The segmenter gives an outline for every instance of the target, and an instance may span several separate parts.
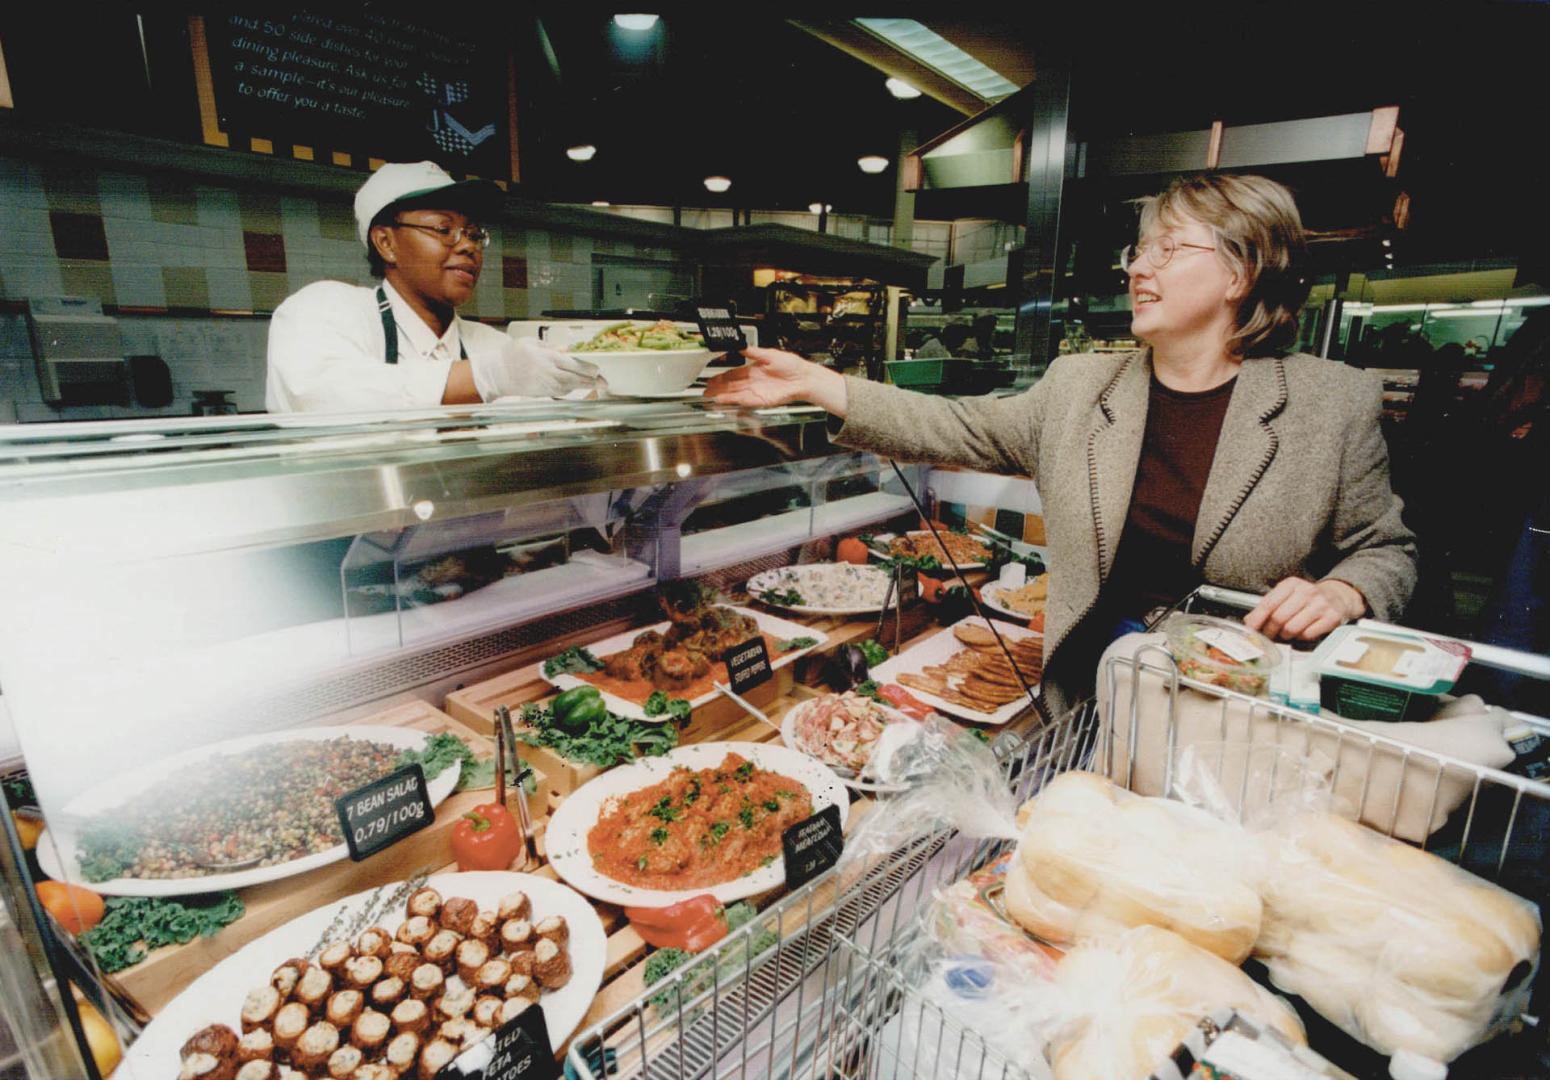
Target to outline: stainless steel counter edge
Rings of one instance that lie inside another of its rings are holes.
[[[0,547],[40,553],[90,555],[116,562],[341,536],[583,494],[644,486],[833,454],[822,411],[803,409],[768,415],[729,411],[632,418],[581,429],[503,435],[500,425],[381,432],[367,425],[272,445],[142,449],[138,456],[84,457],[0,465]]]

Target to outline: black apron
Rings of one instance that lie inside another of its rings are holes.
[[[398,328],[383,286],[379,286],[376,291],[376,295],[385,338],[385,364],[396,365],[398,358]],[[460,332],[460,359],[466,361],[468,357]]]

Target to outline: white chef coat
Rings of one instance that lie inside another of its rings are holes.
[[[451,366],[465,351],[470,356],[501,352],[509,340],[498,330],[477,322],[464,322],[455,316],[440,338],[388,283],[382,283],[398,333],[398,362],[386,364],[386,338],[374,287],[359,287],[336,281],[319,281],[289,296],[275,311],[270,324],[267,351],[266,409],[271,412],[343,412],[435,406],[441,404]]]

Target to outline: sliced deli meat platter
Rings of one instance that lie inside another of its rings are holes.
[[[983,618],[972,615],[870,670],[875,682],[896,682],[937,710],[980,723],[1001,725],[1010,721],[1031,703],[1023,681],[1035,690],[1042,673],[1043,634],[996,619],[995,626],[1016,662],[1015,669]]]

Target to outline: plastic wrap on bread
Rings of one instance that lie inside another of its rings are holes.
[[[889,780],[908,784],[907,790],[889,798],[886,813],[872,813],[847,837],[842,865],[854,869],[921,837],[949,829],[977,839],[1012,839],[1018,835],[1016,801],[1003,766],[990,746],[971,729],[955,724],[935,713],[911,730],[908,744],[887,746]]]
[[[1051,1024],[1047,1050],[1054,1080],[1146,1078],[1186,1038],[1201,1018],[1221,1008],[1231,1008],[1274,1030],[1294,1045],[1306,1045],[1306,1036],[1290,1005],[1253,982],[1242,970],[1164,929],[1139,925],[1114,938],[1073,948],[1058,966],[1052,986],[1058,1001],[1059,1020]]]
[[[1159,926],[1236,965],[1247,957],[1259,932],[1261,917],[1254,844],[1242,827],[1177,801],[1137,796],[1090,772],[1066,772],[1047,783],[1023,818],[1015,867],[1007,874],[1007,911],[1024,927],[1046,941],[1063,944],[1115,937],[1134,926]]]
[[[1255,949],[1278,987],[1301,995],[1316,1011],[1368,1046],[1387,1054],[1403,1048],[1445,1062],[1500,1031],[1518,1015],[1526,1003],[1538,962],[1541,922],[1538,907],[1439,858],[1329,813],[1308,812],[1291,818],[1261,835],[1261,842],[1275,867],[1264,884],[1264,922]]]

